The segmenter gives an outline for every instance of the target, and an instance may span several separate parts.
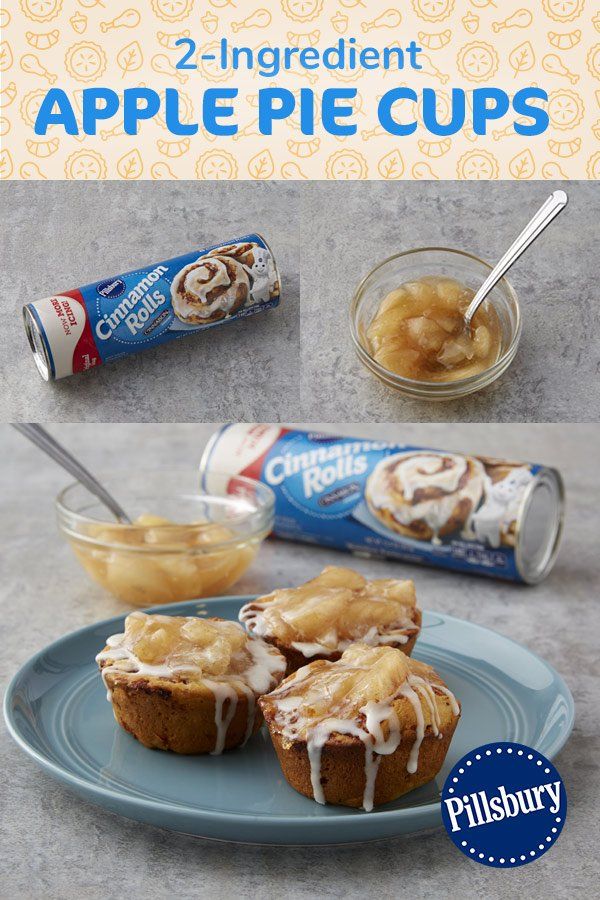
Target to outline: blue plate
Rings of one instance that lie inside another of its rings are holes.
[[[463,712],[444,767],[436,780],[370,813],[341,807],[320,805],[296,793],[283,778],[265,727],[245,747],[219,756],[188,757],[146,749],[116,724],[93,658],[109,635],[123,630],[123,617],[110,619],[67,635],[33,657],[13,678],[5,698],[5,718],[14,740],[48,773],[86,799],[129,818],[165,828],[214,839],[265,844],[325,844],[375,840],[441,824],[440,791],[446,776],[458,759],[474,747],[494,741],[516,741],[530,746],[551,758],[563,747],[573,727],[574,707],[570,691],[556,670],[524,647],[492,631],[449,616],[426,611],[415,656],[433,665],[461,701]],[[228,597],[209,601],[210,614],[236,620],[239,606],[253,597]],[[150,611],[178,615],[207,614],[205,603],[191,602],[158,607]]]

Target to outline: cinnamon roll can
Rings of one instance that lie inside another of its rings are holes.
[[[343,437],[289,429],[272,424],[238,424],[225,425],[210,439],[200,463],[201,487],[211,490],[211,475],[231,475],[233,490],[236,476],[243,475],[262,481],[273,489],[276,499],[274,535],[280,538],[310,543],[367,556],[378,556],[531,584],[539,583],[550,572],[557,555],[563,527],[564,487],[559,471],[543,465],[449,452],[366,439]]]
[[[280,277],[273,254],[263,237],[256,233],[202,249],[195,249],[184,255],[155,263],[27,304],[23,308],[25,328],[38,370],[46,381],[65,377],[167,342],[232,321],[260,313],[277,306],[280,300]]]

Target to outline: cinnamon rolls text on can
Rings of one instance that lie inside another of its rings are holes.
[[[280,300],[280,278],[272,252],[264,239],[257,233],[202,249],[195,249],[184,255],[156,263],[27,304],[23,308],[26,331],[38,370],[45,380],[58,379],[163,343],[234,320],[263,312],[278,305]]]
[[[564,487],[559,471],[540,465],[429,449],[372,440],[334,436],[288,429],[272,424],[239,424],[224,425],[210,440],[200,463],[202,486],[210,491],[212,475],[230,475],[235,489],[235,476],[244,475],[263,481],[274,490],[276,498],[274,534],[280,538],[301,541],[365,555],[380,556],[533,584],[543,580],[554,564],[563,528]]]

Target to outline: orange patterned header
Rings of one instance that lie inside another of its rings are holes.
[[[493,0],[407,0],[393,4],[390,0],[152,0],[6,0],[1,9],[0,177],[23,179],[436,179],[600,178],[600,11],[591,0],[516,0],[500,4]],[[41,102],[51,85],[64,88],[80,116],[82,90],[95,84],[122,91],[124,87],[147,86],[163,94],[166,87],[178,88],[185,122],[200,121],[202,92],[208,87],[239,87],[238,134],[227,138],[213,136],[202,128],[192,137],[176,137],[168,131],[163,114],[143,124],[137,136],[124,135],[122,115],[107,122],[96,135],[70,135],[55,125],[42,137],[33,132]],[[549,129],[534,138],[514,134],[514,114],[480,137],[468,125],[455,136],[439,138],[421,129],[409,137],[392,137],[378,123],[376,111],[380,95],[402,84],[420,93],[425,87],[436,90],[438,116],[445,121],[451,116],[451,90],[493,86],[513,94],[523,87],[538,86],[548,92]],[[201,57],[217,51],[221,36],[256,49],[266,45],[317,47],[334,44],[340,37],[355,36],[359,46],[405,46],[414,39],[422,49],[422,70],[315,72],[294,69],[269,80],[248,72],[221,70]],[[258,132],[257,90],[274,84],[295,91],[311,86],[317,95],[326,87],[351,86],[358,90],[353,103],[357,135],[337,138],[317,129],[314,136],[302,135],[297,114],[275,125],[272,137]],[[174,68],[183,51],[174,43],[183,36],[196,41],[195,72]]]

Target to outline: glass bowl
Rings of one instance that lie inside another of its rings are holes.
[[[493,267],[471,254],[447,248],[422,248],[398,253],[377,265],[363,280],[358,287],[351,303],[350,322],[352,338],[358,356],[362,363],[385,384],[405,395],[425,400],[449,400],[465,396],[489,385],[505,372],[515,357],[521,334],[521,315],[517,294],[505,277],[494,289],[486,302],[492,303],[499,317],[501,328],[501,349],[497,361],[487,369],[470,377],[447,382],[429,382],[410,379],[392,372],[381,366],[371,355],[367,338],[367,330],[385,296],[404,283],[427,276],[444,276],[456,279],[475,291],[481,286]]]
[[[248,478],[215,473],[211,475],[211,492],[204,492],[199,485],[197,471],[167,469],[104,474],[99,479],[120,503],[135,524],[131,525],[110,521],[110,514],[97,498],[78,482],[70,485],[57,496],[56,507],[59,529],[71,546],[77,558],[89,576],[129,606],[147,606],[211,596],[223,592],[237,581],[251,564],[262,542],[272,529],[274,513],[274,494],[268,486]],[[145,517],[140,524],[134,522],[140,516]]]

